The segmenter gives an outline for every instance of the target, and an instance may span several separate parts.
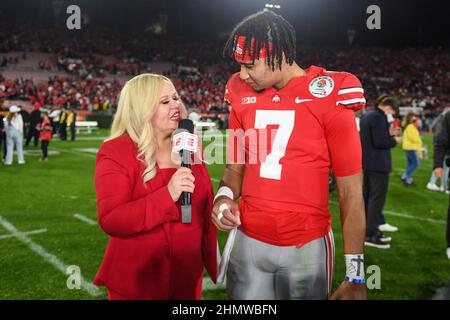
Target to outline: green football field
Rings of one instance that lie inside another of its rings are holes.
[[[26,165],[20,167],[17,163],[8,167],[0,165],[0,299],[106,299],[106,289],[94,287],[91,282],[101,262],[108,239],[96,223],[96,204],[93,178],[96,152],[108,132],[101,130],[92,135],[79,135],[77,142],[63,142],[56,139],[51,142],[49,162],[39,162],[40,149],[26,148]],[[432,158],[423,161],[414,175],[416,185],[408,188],[402,185],[399,178],[405,167],[405,156],[398,146],[393,152],[394,168],[391,177],[385,215],[389,223],[399,227],[399,231],[392,234],[391,250],[366,248],[366,266],[377,265],[381,271],[381,288],[367,291],[369,299],[430,299],[437,298],[450,281],[450,263],[445,254],[445,224],[447,215],[448,195],[441,192],[428,191],[425,187],[432,170]],[[337,195],[332,192],[330,199],[336,246],[336,256],[333,288],[337,288],[344,275],[344,267]],[[209,279],[204,280],[204,299],[227,299],[222,287],[213,285]],[[82,274],[81,288],[68,288],[73,282],[66,272],[75,270],[72,266],[77,266]],[[209,169],[215,189],[223,171],[223,165],[210,165]],[[226,233],[220,233],[220,245],[222,249],[226,240]],[[428,149],[432,150],[430,137],[424,137]]]

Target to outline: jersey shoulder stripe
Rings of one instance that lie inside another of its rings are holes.
[[[334,73],[339,90],[337,91],[336,98],[336,106],[342,106],[346,108],[349,108],[355,111],[359,110],[365,106],[366,100],[364,94],[364,90],[360,81],[356,76],[350,73],[346,72],[340,72],[338,73]]]

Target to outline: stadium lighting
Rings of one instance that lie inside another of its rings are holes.
[[[268,9],[280,9],[281,7],[280,5],[274,4],[265,4],[265,8]]]

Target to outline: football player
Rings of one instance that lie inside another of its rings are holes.
[[[361,82],[353,75],[346,72],[331,72],[315,65],[303,70],[295,61],[296,45],[295,29],[281,16],[267,9],[247,17],[233,29],[224,50],[240,64],[240,72],[232,75],[226,85],[225,99],[231,106],[227,147],[228,162],[215,198],[212,219],[218,230],[234,231],[235,236],[226,273],[226,288],[230,299],[328,299],[331,293],[334,258],[334,244],[328,201],[328,180],[330,168],[335,174],[339,193],[340,213],[344,246],[346,273],[331,299],[365,299],[364,256],[365,217],[362,190],[362,168],[360,139],[357,131],[354,112],[366,105]]]

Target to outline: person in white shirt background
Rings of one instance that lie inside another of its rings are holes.
[[[18,164],[25,164],[23,152],[23,121],[22,117],[19,112],[20,108],[14,105],[9,108],[9,113],[4,119],[4,124],[6,135],[7,147],[7,151],[5,160],[4,165],[12,165],[13,156],[14,144],[16,147],[18,158]]]
[[[49,116],[52,120],[53,126],[53,133],[55,134],[59,132],[59,125],[60,115],[62,111],[60,108],[54,108],[56,109],[52,109],[51,114],[50,112]]]

